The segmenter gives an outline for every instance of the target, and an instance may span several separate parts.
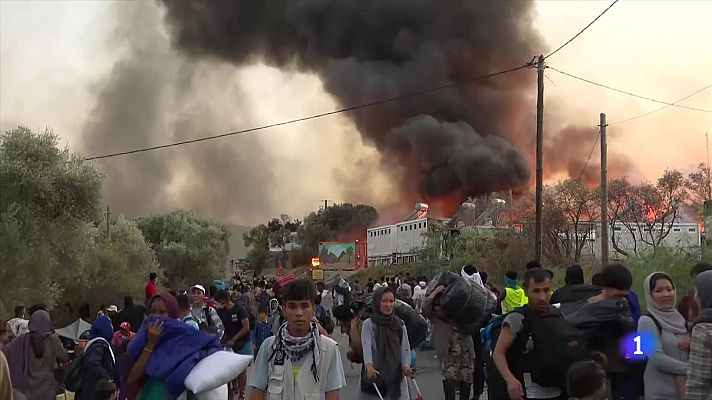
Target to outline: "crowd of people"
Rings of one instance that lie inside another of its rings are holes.
[[[380,312],[385,316],[392,312],[389,303],[391,298],[408,304],[428,319],[430,336],[424,345],[434,346],[442,371],[443,399],[480,399],[486,386],[488,399],[585,399],[712,400],[712,266],[702,262],[693,267],[690,274],[693,290],[677,303],[676,283],[668,274],[657,272],[645,277],[643,287],[647,312],[641,309],[637,294],[632,291],[633,281],[631,272],[621,264],[607,266],[586,285],[582,268],[574,264],[566,270],[565,285],[555,291],[552,286],[553,272],[532,261],[523,276],[512,270],[504,274],[504,286],[501,291],[489,284],[487,274],[470,265],[463,267],[460,276],[481,287],[496,301],[491,314],[474,329],[463,326],[445,310],[441,303],[447,286],[429,283],[425,277],[411,278],[408,274],[367,281],[366,293],[374,292],[374,309],[371,317],[365,321],[358,304],[337,306],[333,311],[343,331],[350,336],[349,360],[365,365],[361,380],[362,398],[369,398],[364,381],[382,376],[391,377],[383,383],[388,399],[408,398],[402,395],[405,379],[392,377],[402,369],[403,377],[412,374],[416,359],[407,356],[407,328],[401,336],[401,352],[379,348],[374,352],[373,317],[381,318],[375,307],[381,302]],[[401,332],[393,325],[390,341]],[[645,340],[643,356],[637,341]],[[379,344],[389,343],[384,337]]]
[[[75,399],[140,399],[195,398],[182,384],[190,371],[203,359],[221,349],[254,358],[249,377],[246,370],[229,383],[229,399],[285,399],[337,399],[343,390],[354,390],[357,399],[409,400],[418,389],[414,379],[417,369],[416,348],[434,348],[442,373],[443,399],[479,399],[486,390],[489,399],[583,399],[710,400],[712,396],[712,265],[701,263],[691,268],[692,291],[677,303],[676,282],[668,275],[659,271],[646,277],[643,286],[646,310],[641,310],[630,271],[622,265],[608,265],[587,284],[581,266],[568,267],[563,288],[552,289],[553,272],[531,262],[523,275],[507,270],[501,291],[489,284],[487,274],[471,265],[463,266],[459,277],[486,294],[486,318],[464,326],[445,305],[449,285],[422,276],[414,277],[407,273],[360,282],[339,279],[330,287],[307,280],[280,281],[261,279],[245,282],[235,279],[229,286],[219,280],[180,291],[169,290],[158,293],[157,274],[150,274],[145,290],[145,303],[138,305],[128,296],[122,309],[112,305],[100,307],[83,344],[68,349],[54,332],[51,317],[45,306],[16,307],[15,317],[3,324],[0,333],[0,399],[53,400],[59,388],[75,391]],[[348,361],[362,366],[358,386],[347,389],[342,359],[337,343],[329,337],[337,325],[349,338]],[[404,317],[403,306],[427,323],[427,336],[423,343],[413,343],[412,319]],[[643,347],[645,356],[636,357]]]

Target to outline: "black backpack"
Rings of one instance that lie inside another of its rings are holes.
[[[82,387],[83,365],[83,356],[79,357],[72,361],[65,375],[63,383],[66,389],[71,392],[76,392]]]
[[[566,390],[566,373],[572,364],[590,357],[590,353],[586,345],[585,336],[567,321],[559,310],[553,307],[545,313],[536,312],[525,306],[514,311],[524,314],[524,325],[520,334],[530,335],[534,343],[534,347],[530,358],[531,362],[529,370],[533,382],[546,387],[553,387]]]
[[[204,307],[203,309],[203,313],[205,317],[206,321],[206,322],[202,323],[204,322],[199,323],[200,330],[205,332],[208,333],[216,335],[217,333],[217,328],[213,323],[210,312],[210,307]]]
[[[76,393],[84,389],[83,386],[83,378],[84,356],[90,351],[96,351],[93,347],[94,345],[99,346],[103,346],[111,351],[110,346],[111,346],[108,342],[101,340],[85,348],[84,353],[81,357],[76,358],[70,365],[64,377],[63,383],[66,390]],[[89,388],[89,390],[93,390],[93,388]]]

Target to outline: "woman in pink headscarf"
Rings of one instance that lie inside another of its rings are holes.
[[[56,394],[56,383],[54,377],[54,373],[57,363],[66,362],[68,358],[67,354],[59,339],[53,332],[52,322],[48,313],[42,309],[31,314],[28,326],[29,332],[18,337],[5,347],[4,352],[8,360],[13,388],[21,392],[30,400],[39,400],[54,399]]]

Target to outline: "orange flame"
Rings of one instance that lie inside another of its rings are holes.
[[[654,207],[650,205],[647,205],[645,206],[646,210],[646,219],[650,222],[655,221],[657,218],[657,213]]]

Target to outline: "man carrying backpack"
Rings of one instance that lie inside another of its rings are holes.
[[[215,335],[219,338],[222,338],[224,331],[224,326],[216,310],[205,303],[205,288],[201,285],[194,285],[191,289],[193,296],[193,304],[191,308],[191,316],[197,321],[201,331],[204,331]]]
[[[455,400],[457,391],[459,391],[461,399],[469,399],[470,389],[473,382],[475,367],[475,351],[472,336],[461,333],[447,315],[439,303],[446,286],[440,285],[428,296],[423,301],[423,314],[431,323],[432,341],[436,350],[437,357],[440,362],[443,376],[444,400]]]
[[[605,354],[608,360],[606,371],[610,380],[611,399],[637,400],[638,396],[636,385],[636,370],[634,360],[627,360],[621,355],[620,348],[621,340],[636,329],[636,324],[633,318],[629,301],[630,291],[633,281],[631,272],[624,266],[620,264],[613,264],[605,267],[598,277],[598,283],[602,288],[601,293],[588,299],[580,309],[567,315],[567,320],[584,332],[590,349]]]
[[[529,300],[527,304],[514,310],[506,316],[502,324],[493,355],[494,362],[506,385],[509,398],[513,400],[556,399],[565,399],[566,371],[570,365],[586,356],[585,348],[577,330],[571,326],[557,309],[549,304],[552,293],[551,286],[551,276],[545,269],[537,268],[526,271],[523,280],[523,285]]]

